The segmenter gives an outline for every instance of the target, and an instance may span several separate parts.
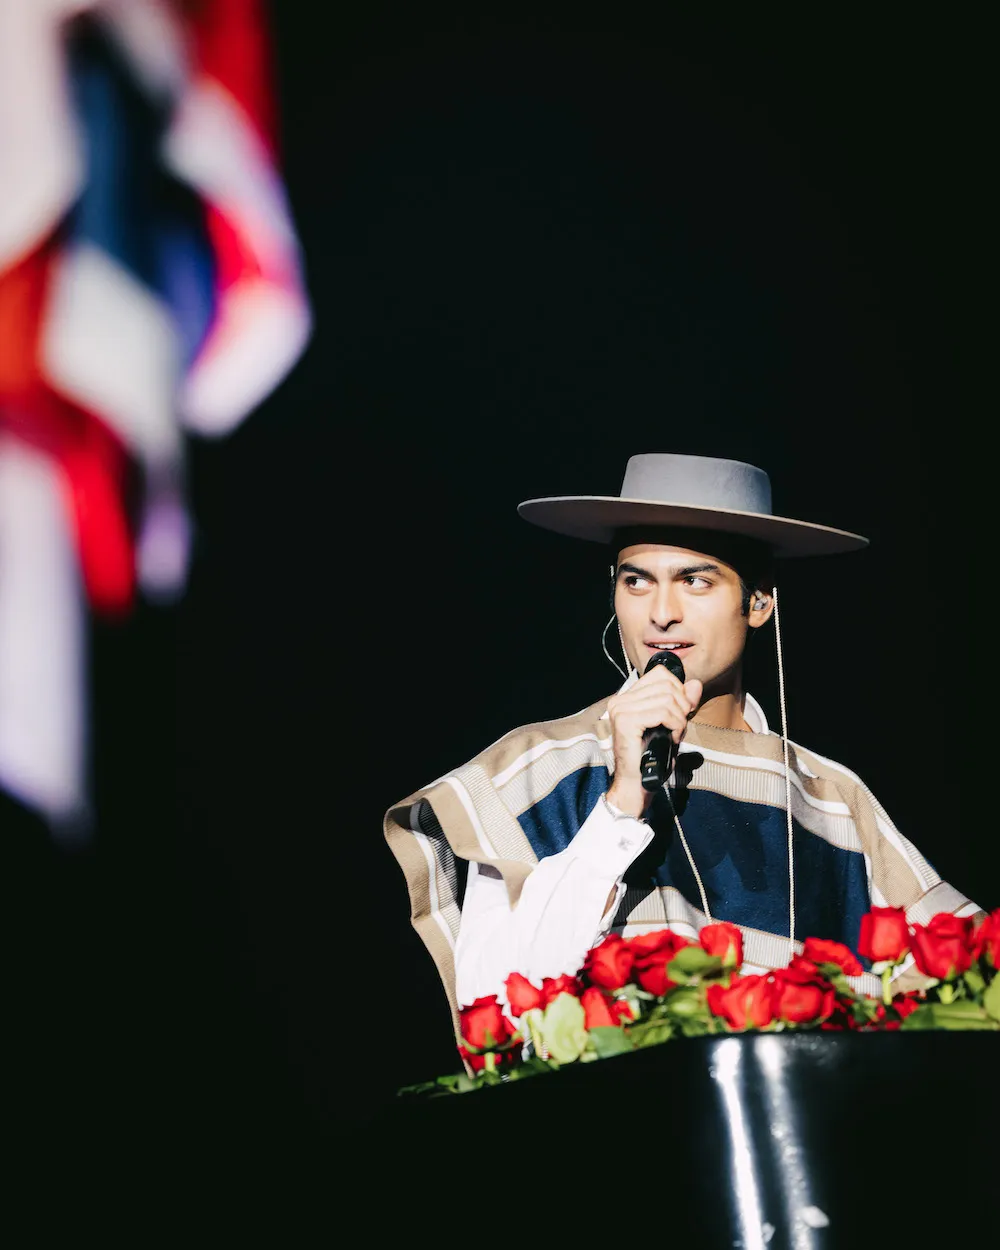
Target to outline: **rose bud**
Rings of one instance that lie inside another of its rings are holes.
[[[608,999],[605,994],[600,988],[593,986],[585,990],[580,998],[585,1014],[585,1026],[588,1030],[598,1027],[617,1027],[618,1021],[613,1014]]]
[[[459,1010],[462,1039],[467,1045],[478,1050],[498,1048],[506,1045],[514,1035],[514,1031],[499,1005],[496,994],[476,999],[474,1003]]]
[[[859,955],[876,963],[885,962],[892,963],[899,962],[910,948],[910,937],[904,909],[873,907],[861,920],[858,948]]]
[[[931,977],[943,980],[949,980],[965,972],[971,964],[972,958],[971,942],[973,938],[971,918],[961,918],[945,913],[939,913],[925,926],[915,926],[912,942],[914,959],[920,971]]]
[[[815,964],[825,963],[835,964],[847,975],[862,975],[863,968],[853,952],[845,945],[835,941],[815,938],[806,938],[803,948],[803,956]]]
[[[541,994],[544,1006],[548,1006],[559,994],[566,993],[579,998],[582,987],[577,977],[566,974],[562,974],[554,978],[544,978],[541,987]]]
[[[774,1020],[773,998],[773,985],[765,976],[757,975],[744,976],[734,975],[728,988],[718,983],[710,984],[706,992],[708,1007],[714,1015],[722,1017],[735,1030],[765,1026]]]
[[[630,942],[618,935],[612,934],[587,953],[584,969],[589,980],[594,984],[609,990],[621,988],[628,982],[632,969],[634,954]]]
[[[742,935],[738,927],[728,922],[720,922],[704,926],[699,933],[699,942],[703,950],[710,955],[720,957],[724,968],[739,968],[743,961],[743,952]]]
[[[526,1011],[544,1007],[543,995],[540,990],[519,973],[512,973],[505,982],[505,988],[510,1011],[513,1016],[519,1017]]]
[[[660,997],[677,984],[667,976],[666,967],[679,949],[692,944],[685,938],[667,928],[652,933],[641,935],[630,940],[634,959],[633,974],[642,988],[655,996]]]

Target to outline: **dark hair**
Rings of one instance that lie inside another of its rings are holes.
[[[638,526],[615,530],[609,549],[609,561],[613,570],[611,590],[612,606],[620,551],[629,546],[650,543],[679,546],[707,553],[724,562],[735,570],[740,580],[741,592],[741,608],[743,615],[749,615],[751,599],[755,590],[771,591],[774,579],[773,574],[774,558],[771,548],[759,540],[712,530],[675,527]]]

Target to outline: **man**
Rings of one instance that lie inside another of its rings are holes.
[[[861,916],[873,905],[905,907],[911,921],[925,922],[938,911],[974,916],[980,909],[939,877],[895,827],[864,783],[847,769],[787,740],[779,631],[777,652],[783,733],[773,733],[743,683],[743,655],[749,640],[779,615],[772,560],[857,550],[868,542],[857,534],[772,515],[769,477],[753,465],[704,457],[649,453],[630,458],[619,497],[564,497],[528,501],[518,507],[525,520],[570,536],[609,545],[614,617],[628,674],[618,693],[570,717],[515,729],[467,764],[395,806],[385,817],[385,834],[408,880],[414,924],[436,962],[453,1011],[483,995],[498,993],[513,970],[534,980],[578,971],[587,950],[612,930],[628,936],[668,926],[690,937],[713,919],[740,925],[747,972],[782,967],[808,935],[841,941],[856,949]],[[671,738],[664,782],[643,784],[643,757],[658,726]],[[923,980],[905,964],[893,985],[904,990]],[[868,972],[855,984],[876,995],[880,982]],[[679,675],[659,660],[666,651],[681,662]]]

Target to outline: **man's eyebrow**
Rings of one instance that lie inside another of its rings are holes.
[[[649,571],[627,562],[623,562],[617,569],[616,577],[625,572],[637,575],[650,580],[656,580],[654,575]]]
[[[682,578],[702,573],[712,573],[721,574],[723,570],[719,565],[711,562],[705,562],[688,566],[674,571],[672,575],[675,578]]]
[[[670,571],[669,577],[678,579],[706,572],[719,574],[723,572],[719,565],[711,562],[705,562],[697,564],[686,566]],[[616,576],[624,572],[634,574],[653,581],[657,580],[654,574],[649,571],[625,561],[619,566]]]

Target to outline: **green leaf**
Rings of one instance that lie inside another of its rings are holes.
[[[979,998],[985,987],[986,983],[981,971],[974,963],[964,974],[963,979],[969,993],[974,997]]]
[[[671,1016],[686,1018],[699,1014],[707,1014],[707,1010],[699,990],[695,987],[687,987],[674,990],[666,997],[665,1004],[668,1012]]]
[[[984,1014],[982,1007],[968,998],[954,999],[950,1004],[936,1003],[931,1004],[934,1010],[936,1017],[960,1019],[965,1018],[981,1018]]]
[[[667,966],[667,975],[672,980],[682,982],[693,976],[700,976],[722,970],[722,960],[717,956],[710,955],[700,947],[692,945],[680,949]]]
[[[587,1044],[584,1007],[576,997],[567,993],[560,993],[546,1008],[543,1015],[541,1032],[546,1049],[558,1063],[567,1063],[578,1059]]]
[[[532,1057],[521,1064],[511,1069],[506,1075],[506,1082],[528,1079],[546,1073],[557,1070],[557,1065],[549,1063],[536,1057]]]
[[[537,1075],[549,1072],[557,1069],[558,1065],[536,1055],[530,1057],[522,1063],[512,1070],[524,1076]]]
[[[817,964],[817,968],[823,977],[832,984],[840,995],[847,997],[853,996],[854,992],[848,981],[845,973],[839,965],[825,961]]]
[[[959,1000],[950,1004],[934,1003],[924,1004],[902,1021],[901,1029],[906,1031],[933,1029],[941,1029],[954,1031],[975,1030],[995,1030],[1000,1028],[1000,1023],[990,1018],[980,1006],[968,1000]]]
[[[614,1026],[601,1026],[593,1028],[589,1031],[589,1038],[590,1044],[598,1057],[604,1058],[634,1050],[634,1046],[621,1028]]]
[[[901,1030],[910,1031],[917,1031],[935,1029],[937,1026],[934,1020],[933,1009],[936,1004],[924,1004],[919,1007],[902,1021]]]
[[[860,1024],[869,1023],[876,1019],[879,1005],[876,999],[865,998],[853,1000],[849,1006],[854,1018]]]
[[[662,1043],[670,1039],[673,1035],[674,1030],[672,1024],[667,1020],[648,1023],[629,1029],[628,1033],[634,1047],[641,1048]]]
[[[990,985],[983,996],[983,1006],[988,1015],[995,1020],[1000,1021],[1000,975],[994,977]]]
[[[397,1092],[398,1097],[422,1096],[433,1097],[466,1092],[483,1087],[484,1082],[469,1076],[464,1072],[439,1076],[433,1080],[402,1087]]]

